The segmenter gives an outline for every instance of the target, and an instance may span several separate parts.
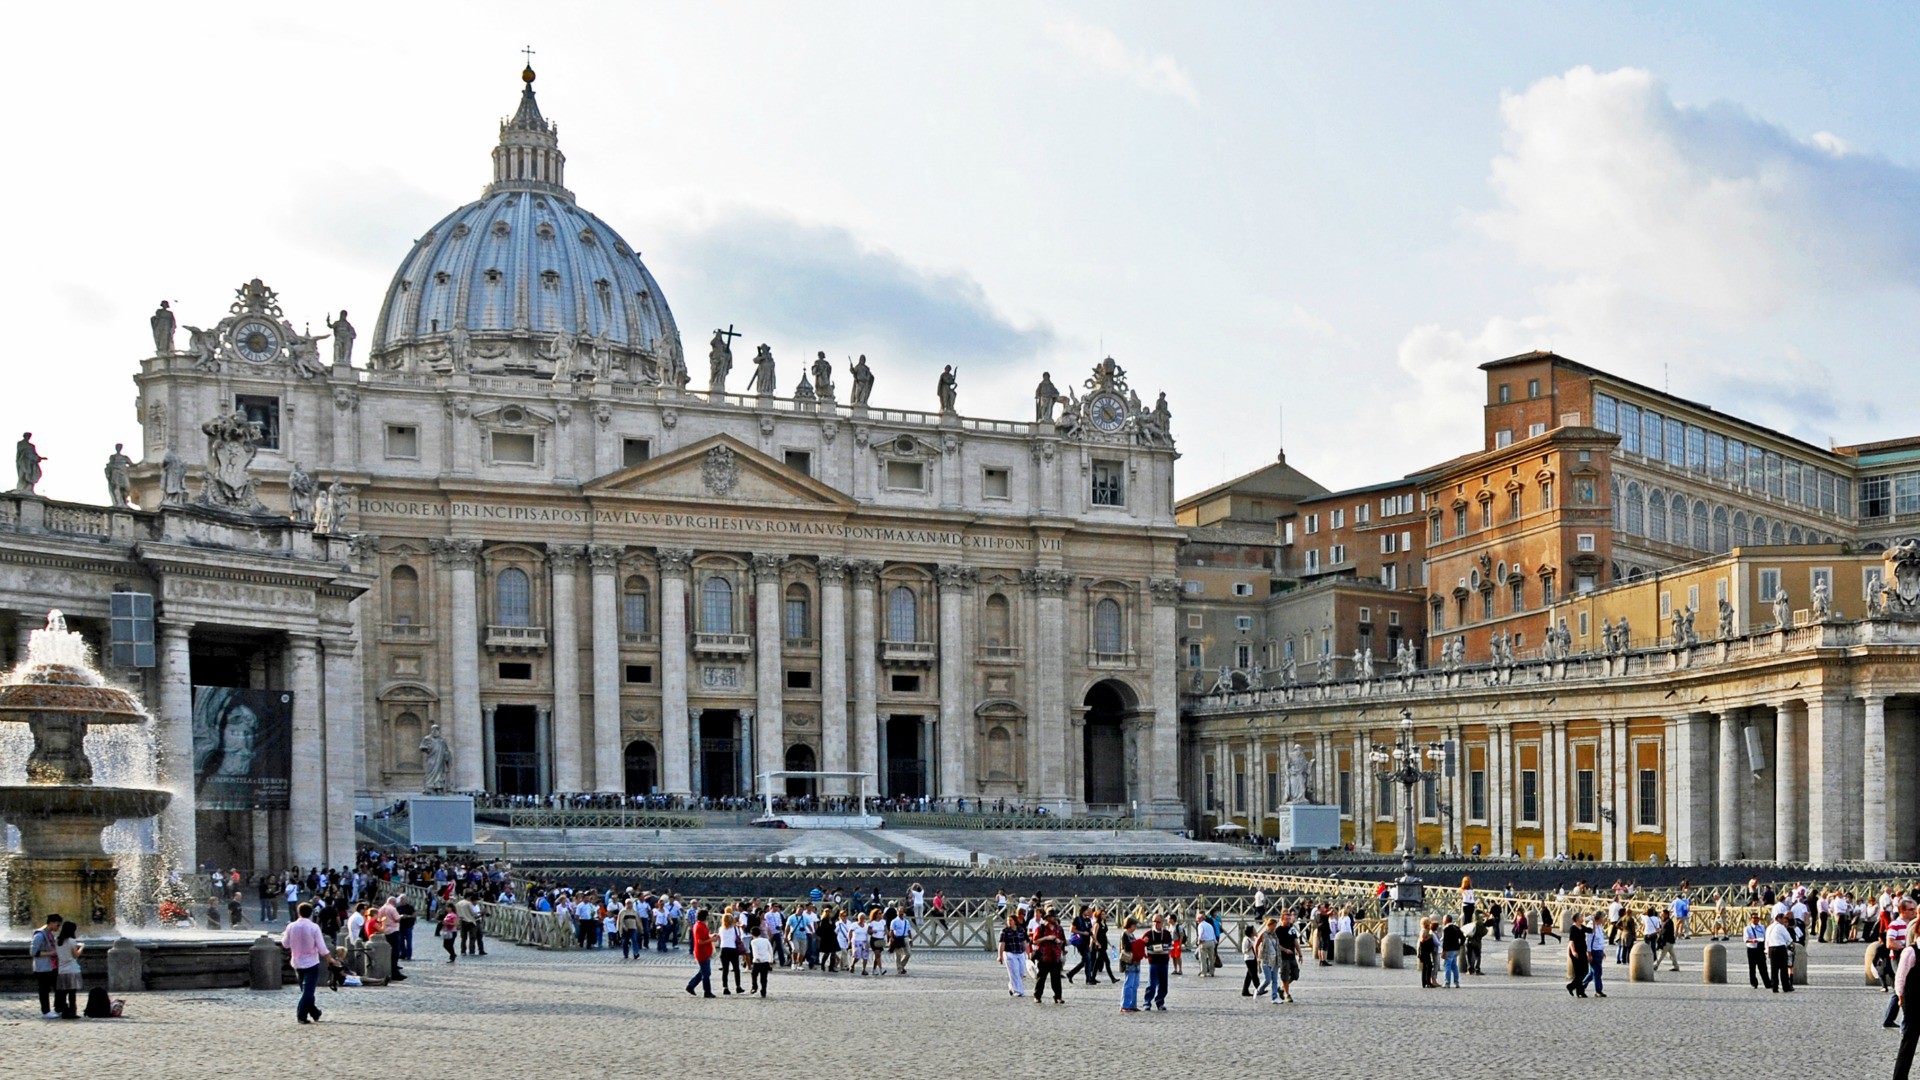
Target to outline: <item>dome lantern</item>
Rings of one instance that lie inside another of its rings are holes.
[[[565,157],[557,147],[557,126],[545,120],[538,107],[533,86],[536,76],[530,64],[522,72],[523,89],[519,106],[512,118],[501,122],[499,143],[493,151],[493,180],[487,189],[489,194],[505,190],[545,191],[571,198],[571,194],[564,186]]]

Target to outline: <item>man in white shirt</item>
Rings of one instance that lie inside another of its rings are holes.
[[[756,931],[750,943],[751,977],[753,990],[765,999],[775,956],[775,951],[764,922]]]
[[[913,934],[913,924],[903,913],[899,913],[891,922],[888,928],[890,949],[894,958],[896,975],[904,975],[910,955],[910,944]]]
[[[1793,978],[1791,968],[1791,955],[1794,937],[1789,921],[1790,915],[1783,912],[1775,916],[1766,933],[1766,942],[1770,971],[1773,982],[1773,992],[1793,992]]]
[[[1199,919],[1197,926],[1197,938],[1200,957],[1201,977],[1213,977],[1217,963],[1218,933],[1214,926],[1210,912]]]
[[[1769,970],[1766,947],[1767,927],[1756,912],[1751,918],[1749,925],[1745,928],[1744,939],[1748,962],[1750,985],[1757,989],[1764,985],[1769,990],[1773,989],[1772,975]]]

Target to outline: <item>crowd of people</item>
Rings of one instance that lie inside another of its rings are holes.
[[[751,812],[764,810],[768,804],[764,796],[746,795],[723,796],[651,795],[591,792],[514,795],[491,792],[469,792],[478,810],[683,811]],[[866,814],[903,813],[988,814],[1007,816],[1046,816],[1053,812],[1043,805],[1029,805],[1021,800],[913,797],[901,796],[868,796],[864,801]],[[775,813],[857,814],[863,802],[851,795],[775,795],[771,801]],[[398,803],[379,814],[383,817],[404,807]]]

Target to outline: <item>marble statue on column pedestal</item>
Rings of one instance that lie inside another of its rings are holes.
[[[32,440],[32,432],[25,432],[17,444],[16,453],[16,465],[17,485],[14,490],[18,493],[32,494],[43,475],[41,463],[49,459],[39,454]]]
[[[1298,743],[1293,743],[1289,748],[1286,769],[1287,792],[1285,802],[1289,804],[1310,803],[1312,799],[1311,784],[1311,760]]]
[[[1825,621],[1831,614],[1831,592],[1827,583],[1823,580],[1815,582],[1811,592],[1812,618],[1816,621]]]
[[[156,355],[163,356],[170,355],[174,349],[174,338],[176,330],[176,320],[168,301],[163,300],[150,319],[150,323]]]
[[[451,752],[449,742],[442,736],[439,724],[433,724],[419,746],[419,751],[423,756],[423,772],[422,791],[426,794],[444,794],[450,790]]]
[[[853,387],[851,403],[856,406],[867,406],[874,382],[873,374],[867,363],[866,357],[862,354],[857,359],[851,370]]]
[[[1735,609],[1727,599],[1722,598],[1718,602],[1718,639],[1724,641],[1731,640],[1735,633]]]
[[[942,413],[952,413],[956,412],[957,396],[957,373],[951,365],[946,365],[937,381],[936,391]]]
[[[1772,602],[1776,627],[1783,631],[1792,629],[1792,610],[1790,597],[1787,591],[1783,588],[1776,591]]]
[[[326,322],[334,342],[333,349],[333,363],[336,368],[347,368],[352,366],[352,354],[357,332],[348,319],[348,311],[341,309],[338,320],[328,317]]]
[[[313,519],[317,485],[310,475],[305,472],[300,463],[294,462],[287,481],[290,519],[300,523],[310,523]]]
[[[125,508],[129,507],[130,491],[130,470],[133,462],[123,451],[123,444],[116,443],[114,452],[107,461],[104,472],[109,489],[109,504],[116,508]]]
[[[748,390],[764,397],[777,393],[777,383],[775,359],[768,344],[763,343],[757,350],[754,361],[754,372],[748,384]]]
[[[1060,399],[1059,391],[1050,380],[1050,372],[1043,372],[1042,378],[1035,390],[1036,422],[1044,423],[1052,421],[1053,411]]]
[[[814,393],[822,400],[831,401],[836,397],[833,381],[833,368],[824,351],[819,351],[812,367],[812,380]]]
[[[169,446],[161,464],[162,505],[171,506],[185,505],[189,500],[187,485],[187,466],[174,447]]]

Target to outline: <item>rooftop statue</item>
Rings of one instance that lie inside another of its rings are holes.
[[[17,493],[32,494],[43,474],[41,465],[47,458],[39,454],[32,440],[32,432],[25,432],[18,443],[16,453]]]
[[[174,350],[174,338],[176,327],[176,320],[168,301],[163,300],[149,320],[157,356],[170,355]]]
[[[853,385],[852,404],[858,406],[864,406],[868,404],[874,381],[874,377],[867,363],[866,357],[862,353],[851,368],[851,373]]]
[[[107,461],[104,471],[109,489],[109,504],[117,508],[127,508],[130,503],[130,469],[133,462],[123,451],[123,444],[116,443],[114,452]]]
[[[813,389],[819,398],[831,401],[835,395],[833,380],[833,368],[824,351],[820,351],[812,367]]]
[[[352,366],[352,354],[357,332],[348,319],[348,312],[342,308],[338,319],[327,318],[326,322],[334,342],[333,349],[333,362],[335,367],[347,368]]]
[[[937,381],[936,390],[940,404],[940,408],[943,413],[952,413],[956,411],[957,393],[957,373],[951,365],[946,365]]]
[[[764,343],[757,348],[754,363],[754,372],[747,389],[760,395],[774,395],[777,391],[777,381],[775,361],[769,345]]]

